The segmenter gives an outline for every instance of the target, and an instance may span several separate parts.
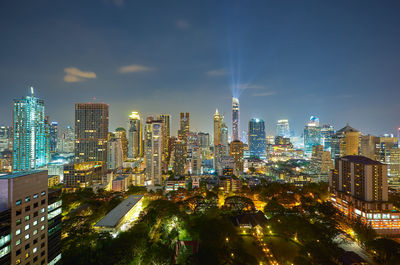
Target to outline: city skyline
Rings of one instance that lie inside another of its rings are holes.
[[[11,101],[26,93],[27,86],[33,85],[39,97],[45,100],[46,112],[52,121],[58,121],[61,127],[73,124],[74,103],[92,101],[93,97],[110,105],[110,128],[127,127],[128,117],[132,110],[139,111],[143,117],[152,114],[167,113],[171,115],[171,133],[177,135],[179,112],[191,112],[192,130],[212,132],[214,111],[217,107],[225,117],[227,125],[231,129],[231,96],[238,96],[241,104],[241,128],[245,128],[251,117],[265,120],[267,134],[274,134],[277,120],[288,119],[296,134],[300,134],[310,116],[315,115],[321,119],[321,124],[329,123],[339,130],[348,123],[362,132],[377,135],[395,131],[400,123],[397,117],[399,91],[396,86],[400,81],[396,72],[399,60],[397,27],[399,20],[396,11],[399,3],[392,1],[386,4],[338,1],[332,4],[309,1],[288,6],[281,3],[254,3],[246,5],[234,1],[232,5],[207,1],[194,4],[182,3],[173,7],[159,1],[159,8],[153,10],[150,3],[134,3],[127,1],[100,1],[92,3],[61,2],[57,6],[45,0],[43,3],[2,3],[0,21],[8,26],[3,32],[5,41],[0,44],[3,59],[0,63],[0,90],[8,96],[0,98],[0,109],[4,115],[1,124],[12,125]],[[142,13],[149,10],[158,18],[156,22]],[[96,17],[86,12],[96,10]]]

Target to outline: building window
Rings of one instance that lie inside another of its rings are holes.
[[[38,224],[38,221],[36,219],[33,223],[33,227],[34,226]]]
[[[26,224],[24,230],[25,228],[25,231],[29,229],[30,227],[29,223],[27,226]]]
[[[30,244],[26,244],[25,246],[25,250],[26,250],[30,248]]]
[[[37,256],[33,258],[33,262],[37,262],[38,258]]]
[[[37,229],[33,231],[33,235],[35,235],[39,232],[38,231]]]
[[[17,249],[19,250],[16,250],[16,256],[20,255],[21,253],[21,249]]]
[[[25,212],[30,211],[30,206],[26,206],[25,208]]]
[[[37,217],[38,215],[38,211],[37,211],[33,213],[33,217]]]
[[[42,223],[45,219],[45,217],[43,215],[40,220],[41,220]]]
[[[25,198],[25,202],[29,202],[30,200],[30,196],[29,196]]]
[[[38,242],[38,238],[37,238],[33,240],[33,244],[37,244]]]
[[[17,219],[19,220],[16,220],[16,224],[17,226],[21,224],[21,219]]]
[[[36,199],[40,196],[38,194],[34,194],[33,197],[35,199]]]
[[[41,196],[43,196],[47,193],[44,191],[43,191],[41,192]]]
[[[41,239],[44,239],[45,238],[45,234],[42,234],[41,237]]]
[[[16,230],[16,233],[14,234],[19,235],[21,233],[21,229]]]
[[[33,253],[36,253],[38,249],[37,248],[36,246],[33,250]]]
[[[36,202],[35,204],[34,202],[33,208],[37,208],[38,206],[38,202]]]
[[[18,246],[21,242],[21,240],[19,238],[16,242],[16,246]]]
[[[30,215],[26,215],[28,216],[25,216],[25,221],[29,221],[30,219]]]
[[[22,201],[21,200],[17,200],[16,202],[16,206],[21,205]]]
[[[45,212],[45,208],[42,208],[41,211],[41,213],[44,213]]]
[[[30,237],[30,235],[28,234],[25,235],[25,240],[29,239]]]
[[[17,259],[16,262],[17,265],[21,263],[21,260],[19,259]]]
[[[16,210],[16,216],[18,216],[22,214],[22,210]]]

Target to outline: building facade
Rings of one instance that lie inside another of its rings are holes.
[[[232,99],[232,141],[240,140],[240,120],[239,103],[239,99],[234,97]]]
[[[133,111],[129,117],[128,141],[128,157],[131,158],[137,158],[142,156],[143,154],[143,140],[142,131],[143,131],[141,123],[139,112]]]
[[[254,118],[249,121],[248,139],[250,156],[250,157],[259,158],[265,158],[266,150],[266,142],[265,125],[263,120],[256,118]]]
[[[163,120],[155,120],[153,116],[149,116],[146,120],[145,137],[145,150],[146,172],[146,178],[145,185],[148,186],[161,185],[162,165],[162,154],[163,150],[162,146],[162,142]]]

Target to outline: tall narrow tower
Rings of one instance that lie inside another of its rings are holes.
[[[239,133],[240,135],[239,122],[240,124],[239,113],[239,102],[238,98],[233,97],[232,100],[232,141],[236,141],[240,140]]]
[[[221,144],[220,139],[221,125],[222,119],[222,115],[219,114],[218,109],[216,109],[216,111],[214,115],[214,146]]]

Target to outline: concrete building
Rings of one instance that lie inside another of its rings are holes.
[[[344,156],[353,155],[359,155],[360,137],[360,132],[352,127],[348,124],[345,127],[339,130],[333,135],[332,140],[332,158],[337,159]]]
[[[161,185],[162,163],[162,154],[163,150],[162,145],[162,141],[163,121],[159,120],[155,120],[153,116],[149,116],[146,121],[145,138],[145,150],[146,172],[146,178],[145,185],[148,186]]]
[[[230,156],[233,157],[234,161],[234,173],[237,175],[241,175],[239,174],[243,173],[244,167],[244,163],[243,159],[244,151],[243,144],[242,142],[238,140],[239,141],[232,141],[230,144]]]
[[[102,183],[102,174],[103,176],[102,162],[84,162],[80,163],[71,163],[64,166],[64,182],[65,188],[83,188],[90,187],[96,183]]]
[[[239,99],[234,97],[232,99],[232,141],[239,140],[240,140],[239,133],[240,135],[240,120],[239,103]]]
[[[143,128],[142,127],[139,113],[135,111],[133,111],[129,117],[128,139],[128,157],[131,158],[137,158],[142,156],[143,154],[143,141],[142,132]]]
[[[47,211],[48,207],[48,202],[47,171],[33,170],[35,171],[27,171],[6,175],[0,176],[0,216],[2,231],[6,230],[8,234],[4,237],[4,241],[0,243],[6,245],[1,250],[2,256],[0,260],[3,264],[47,264],[52,261],[48,261],[48,215]]]
[[[221,128],[222,119],[224,118],[219,113],[217,108],[216,111],[214,115],[214,137],[213,142],[214,140],[214,146],[220,145],[221,144],[220,140]]]
[[[121,138],[116,137],[115,134],[109,134],[109,139],[107,145],[108,150],[107,151],[107,169],[111,170],[122,169],[123,161],[123,150],[122,145]]]

